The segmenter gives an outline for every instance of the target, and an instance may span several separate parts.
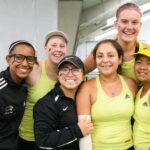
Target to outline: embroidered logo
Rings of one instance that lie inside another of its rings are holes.
[[[148,106],[147,102],[145,102],[141,105],[145,106]]]
[[[130,97],[127,93],[125,96],[125,99],[131,98]]]
[[[67,105],[66,107],[61,110],[66,111],[67,111],[68,107]]]

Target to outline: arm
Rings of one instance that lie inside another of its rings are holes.
[[[84,61],[85,73],[88,73],[92,71],[96,68],[96,66],[92,52],[88,55],[88,56]]]
[[[90,91],[89,86],[87,83],[84,83],[81,87],[79,91],[78,90],[77,99],[77,108],[78,118],[79,122],[81,120],[89,120],[91,121],[90,109],[91,109],[90,95]],[[80,150],[92,150],[92,146],[91,137],[92,136],[89,135],[85,136],[86,137],[80,139],[80,144],[79,142]]]
[[[57,127],[59,123],[58,116],[58,110],[55,104],[53,103],[49,103],[50,100],[50,97],[48,97],[49,100],[47,101],[43,101],[44,98],[36,104],[33,111],[34,119],[34,126],[35,140],[38,146],[42,148],[54,148],[61,147],[66,145],[71,144],[75,141],[83,136],[78,125],[77,124],[60,129]]]
[[[32,87],[33,86],[40,80],[41,74],[41,62],[40,62],[37,64],[38,63],[34,64],[33,69],[26,79],[25,81],[28,87]]]

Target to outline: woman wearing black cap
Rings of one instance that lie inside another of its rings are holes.
[[[83,121],[83,120],[79,122],[77,121],[75,96],[76,92],[84,77],[84,67],[82,62],[78,57],[74,56],[71,55],[66,57],[62,60],[61,61],[58,66],[58,83],[56,84],[54,89],[50,91],[47,95],[40,99],[36,104],[33,111],[34,119],[35,140],[39,148],[44,149],[50,149],[71,150],[79,150],[78,139],[90,133],[93,127],[92,128],[92,123],[89,121]]]
[[[23,113],[24,109],[24,105],[26,98],[26,89],[23,83],[24,78],[26,78],[32,70],[33,66],[36,61],[36,56],[35,58],[36,53],[34,48],[29,42],[20,40],[15,42],[11,44],[9,49],[9,53],[6,57],[6,60],[9,66],[6,70],[1,72],[0,75],[0,150],[16,150],[17,148],[18,129]]]

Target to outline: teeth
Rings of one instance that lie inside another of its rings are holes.
[[[73,83],[75,81],[73,80],[65,80],[69,83]]]
[[[27,69],[23,69],[23,68],[19,70],[22,72],[27,72],[29,70]]]
[[[142,72],[138,73],[141,75],[146,75],[146,73]]]

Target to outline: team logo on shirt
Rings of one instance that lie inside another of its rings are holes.
[[[130,97],[127,93],[125,96],[125,99],[131,98]]]
[[[149,103],[145,102],[141,105],[146,106],[148,106],[148,104]]]
[[[3,77],[1,77],[0,80],[0,90],[4,88],[6,85],[7,87],[7,83]]]

